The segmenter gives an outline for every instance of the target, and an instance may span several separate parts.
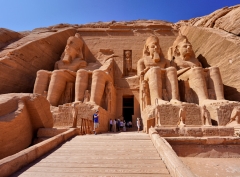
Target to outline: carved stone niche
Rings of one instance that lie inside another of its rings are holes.
[[[131,76],[132,74],[132,50],[124,50],[123,53],[123,75],[126,76]]]

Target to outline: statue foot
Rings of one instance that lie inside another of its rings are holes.
[[[170,102],[157,98],[156,97],[155,104],[156,105],[168,104]]]
[[[172,99],[171,98],[170,103],[175,104],[181,105],[182,103],[182,102],[176,99]]]

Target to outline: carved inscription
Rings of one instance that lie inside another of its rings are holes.
[[[73,121],[72,110],[73,108],[68,104],[64,105],[60,105],[58,110],[58,112],[56,112],[53,114],[54,122],[54,127],[68,127],[72,126]]]

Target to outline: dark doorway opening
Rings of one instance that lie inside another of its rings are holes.
[[[134,96],[123,96],[123,111],[122,109],[124,120],[127,122],[131,121],[132,123],[132,116],[134,113]]]

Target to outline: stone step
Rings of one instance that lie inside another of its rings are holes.
[[[92,163],[88,161],[83,162],[85,163],[71,162],[57,162],[53,163],[49,162],[50,163],[44,162],[41,161],[34,166],[41,167],[49,167],[68,168],[78,168],[76,167],[83,168],[89,167],[93,168],[95,167],[98,168],[118,168],[122,169],[141,168],[150,168],[148,169],[155,168],[166,168],[164,163],[160,163],[163,161],[158,161],[144,164],[142,163],[134,163],[137,161],[130,161],[128,162],[124,161],[124,163],[114,163],[113,161],[109,160],[105,161],[101,160],[97,162],[99,163]]]
[[[98,168],[94,167],[92,168],[84,167],[86,168],[72,167],[68,168],[52,167],[42,167],[35,166],[28,168],[28,172],[32,172],[49,173],[70,173],[68,174],[75,173],[80,173],[78,174],[85,173],[90,173],[88,174],[96,173],[94,174],[103,173],[107,174],[110,173],[115,173],[120,174],[118,173],[125,174],[143,174],[141,173],[148,174],[156,173],[161,174],[168,174],[168,170],[164,167],[165,168],[131,168],[133,169],[125,168],[120,168],[116,167],[108,168]]]
[[[44,173],[28,172],[28,171],[22,174],[18,173],[17,173],[12,177],[100,177],[98,176],[105,177],[110,177],[108,176],[115,177],[125,177],[130,175],[126,174],[106,173],[99,173],[95,174],[85,173],[78,174],[80,173],[74,173],[68,174],[70,173],[66,173],[58,172],[60,173],[55,172],[51,173],[50,172]],[[165,177],[171,177],[170,174],[162,174],[160,175],[159,173],[153,174],[133,174],[133,172],[130,176],[133,177],[160,177],[158,176]]]
[[[28,166],[22,169],[13,175],[18,176],[50,177],[53,176],[61,177],[70,176],[85,176],[89,177],[94,176],[114,176],[118,177],[122,176],[126,177],[127,176],[139,177],[143,176],[148,177],[157,176],[170,177],[170,174],[150,139],[148,135],[142,133],[130,132],[125,133],[113,133],[94,135],[77,136],[66,142],[57,148]]]

